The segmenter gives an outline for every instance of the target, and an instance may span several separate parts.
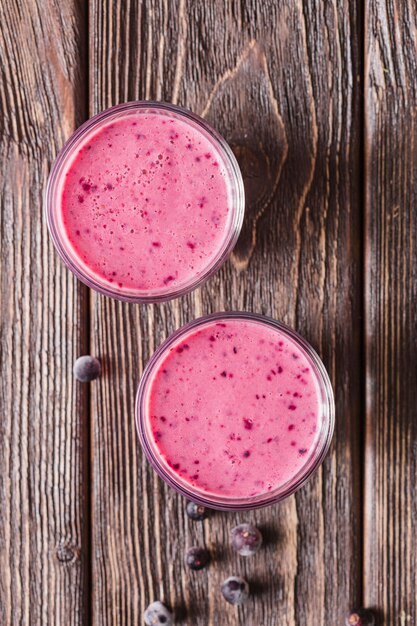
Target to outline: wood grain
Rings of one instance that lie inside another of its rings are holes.
[[[91,308],[93,350],[104,362],[105,373],[92,395],[93,440],[93,624],[140,624],[142,611],[151,600],[163,599],[176,610],[177,624],[285,626],[340,623],[347,608],[361,601],[361,433],[363,389],[361,314],[362,310],[362,237],[360,155],[361,120],[360,93],[362,22],[360,3],[347,0],[291,2],[285,0],[204,2],[190,0],[92,1],[90,7],[90,114],[127,99],[150,98],[177,102],[205,115],[232,143],[245,175],[248,209],[243,234],[231,261],[203,288],[175,302],[157,306],[129,306],[94,295]],[[145,362],[162,339],[185,321],[208,312],[225,309],[245,309],[271,315],[297,327],[322,354],[336,388],[337,422],[335,441],[322,470],[297,496],[266,510],[240,515],[214,514],[201,526],[186,520],[183,501],[155,477],[140,451],[136,437],[133,408],[136,387]],[[240,561],[228,548],[228,531],[236,521],[252,520],[262,528],[267,540],[265,550],[255,560]],[[218,592],[221,581],[231,573],[244,573],[255,592],[250,602],[239,610],[225,605]],[[182,563],[186,547],[204,541],[215,554],[215,563],[206,571],[189,574]]]
[[[417,493],[417,421],[415,417],[416,325],[416,155],[417,56],[415,42],[417,3],[413,0],[367,0],[363,14],[360,0],[225,0],[91,0],[89,16],[82,0],[0,2],[1,271],[0,414],[0,624],[131,625],[140,623],[147,603],[160,597],[176,610],[176,624],[291,626],[340,624],[348,606],[363,603],[376,607],[380,624],[406,626],[417,621]],[[242,235],[230,261],[200,291],[163,306],[129,306],[89,294],[60,263],[48,237],[42,211],[42,195],[49,168],[63,142],[87,114],[87,73],[91,114],[118,102],[144,97],[181,103],[206,117],[231,143],[243,170],[248,207]],[[178,326],[199,315],[221,309],[245,309],[271,315],[298,328],[322,355],[336,389],[337,419],[335,442],[321,471],[300,493],[275,507],[245,515],[214,514],[203,524],[191,524],[184,514],[184,502],[153,475],[138,446],[133,417],[134,393],[144,365],[158,344]],[[265,534],[265,547],[256,559],[242,561],[228,549],[228,529],[244,519],[256,522]],[[90,391],[74,384],[71,371],[75,356],[89,350],[103,359],[103,378]],[[241,610],[225,605],[218,592],[221,581],[233,572],[245,575],[255,594]],[[187,546],[206,542],[215,557],[210,570],[189,574],[182,563]],[[365,171],[362,175],[361,135],[365,121]],[[366,223],[361,209],[363,182],[365,191]],[[366,389],[366,425],[362,415]]]
[[[18,3],[0,2],[1,112],[0,120],[1,200],[0,226],[1,238],[0,274],[1,309],[0,374],[1,419],[0,470],[0,624],[5,625],[88,624],[89,519],[87,491],[88,419],[86,392],[73,384],[71,369],[75,356],[86,349],[86,293],[58,260],[48,236],[42,208],[42,198],[48,171],[57,151],[85,114],[83,43],[85,36],[85,21],[81,2],[65,0],[43,3],[24,0]]]
[[[366,204],[367,226],[366,240],[367,370],[367,402],[365,522],[365,598],[367,603],[381,609],[383,623],[391,626],[417,623],[417,555],[415,538],[417,534],[417,450],[416,379],[417,363],[416,324],[417,280],[415,254],[417,235],[417,167],[416,118],[417,92],[416,88],[417,60],[415,41],[417,7],[415,2],[375,0],[366,4],[366,89],[365,93],[366,137]]]

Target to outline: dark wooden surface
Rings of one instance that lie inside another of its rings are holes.
[[[0,2],[0,55],[1,63],[0,98],[2,111],[0,125],[1,195],[1,251],[0,294],[1,298],[0,393],[0,624],[61,624],[76,625],[88,623],[89,548],[90,520],[88,485],[89,478],[88,389],[75,384],[71,375],[72,364],[78,353],[87,349],[89,341],[85,319],[88,303],[87,290],[72,277],[58,260],[47,232],[42,210],[42,195],[50,166],[63,142],[86,115],[86,21],[81,2],[50,2],[48,11],[36,2]]]
[[[341,626],[348,606],[366,603],[378,610],[379,625],[407,626],[417,623],[417,524],[416,315],[417,279],[415,265],[417,180],[415,147],[417,92],[416,3],[399,0],[321,0],[90,0],[89,6],[80,0],[5,0],[0,5],[1,207],[0,624],[137,626],[147,603],[160,598],[176,609],[176,624],[195,626]],[[297,328],[319,350],[335,386],[337,414],[335,438],[323,467],[299,493],[279,505],[248,514],[215,513],[202,524],[192,524],[185,516],[183,500],[156,478],[138,447],[133,416],[134,395],[143,367],[157,345],[180,324],[209,311],[241,308],[270,315]],[[202,288],[175,302],[152,306],[126,305],[98,296],[80,285],[60,263],[48,237],[42,210],[42,195],[49,167],[63,141],[84,118],[119,102],[140,98],[167,100],[189,107],[209,120],[231,143],[244,173],[248,208],[242,235],[230,261]],[[242,560],[230,552],[227,532],[238,521],[254,521],[263,531],[267,545],[254,559]],[[240,610],[225,604],[218,591],[222,579],[239,572],[249,580],[255,593]],[[71,370],[75,356],[90,351],[103,361],[103,376],[89,388],[74,383]],[[215,558],[208,570],[190,574],[183,565],[184,550],[192,544],[206,542]]]
[[[380,608],[386,623],[408,626],[417,622],[417,417],[416,413],[417,387],[417,317],[416,313],[417,291],[416,253],[417,231],[417,59],[415,41],[417,22],[417,3],[392,1],[369,3],[366,13],[366,34],[367,68],[365,85],[366,121],[365,147],[366,163],[365,195],[366,209],[366,325],[367,372],[366,455],[364,525],[365,538],[364,589],[366,601]]]

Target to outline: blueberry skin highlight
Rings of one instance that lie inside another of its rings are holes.
[[[203,506],[195,503],[191,501],[188,501],[186,507],[186,511],[187,515],[191,520],[196,521],[202,521],[208,517],[208,510]]]
[[[96,358],[89,355],[85,355],[78,357],[74,364],[73,371],[75,377],[78,381],[83,382],[90,382],[98,377],[101,373],[101,366],[100,361]]]
[[[187,552],[185,558],[185,564],[191,569],[196,571],[202,569],[207,566],[210,560],[210,555],[207,549],[203,547],[191,547]]]
[[[233,605],[240,605],[244,603],[247,599],[249,595],[249,585],[244,579],[239,577],[231,576],[223,582],[221,588],[221,592],[225,600],[229,603]]]
[[[172,626],[173,622],[172,614],[169,610],[163,603],[159,601],[155,601],[148,606],[144,613],[144,619],[146,626]]]
[[[261,532],[253,524],[243,523],[231,529],[231,545],[238,554],[245,557],[254,555],[260,548],[263,540]]]
[[[368,609],[362,608],[357,608],[350,611],[346,617],[345,622],[346,626],[375,626],[375,617],[372,611]]]

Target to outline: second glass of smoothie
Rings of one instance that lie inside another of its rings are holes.
[[[189,499],[212,508],[231,510],[258,508],[283,499],[301,487],[321,463],[329,447],[334,427],[334,405],[332,389],[326,370],[314,350],[297,334],[286,326],[268,318],[247,313],[232,312],[215,314],[193,321],[175,333],[157,350],[145,370],[137,393],[136,416],[139,436],[146,455],[160,476],[171,486]]]
[[[106,295],[131,302],[156,302],[180,296],[201,284],[219,268],[233,248],[239,234],[244,214],[244,193],[241,175],[234,155],[223,138],[202,119],[186,110],[169,104],[145,102],[133,102],[116,106],[90,119],[71,138],[58,156],[51,173],[46,194],[46,214],[51,234],[58,251],[69,268],[87,285]]]

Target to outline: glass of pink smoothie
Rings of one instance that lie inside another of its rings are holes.
[[[139,386],[136,403],[136,418],[139,437],[146,455],[158,474],[172,487],[191,500],[209,507],[226,510],[243,510],[265,506],[285,498],[301,487],[322,462],[330,444],[334,428],[334,401],[330,380],[319,357],[307,342],[291,329],[269,318],[248,313],[233,312],[210,315],[191,322],[170,336],[157,350],[146,367]]]
[[[244,212],[244,193],[242,179],[235,157],[225,140],[203,120],[190,112],[170,104],[151,102],[130,102],[111,108],[90,119],[75,132],[56,159],[49,178],[45,202],[48,225],[56,248],[68,267],[88,286],[108,296],[131,302],[157,302],[180,296],[202,284],[220,267],[233,249],[241,228]]]

